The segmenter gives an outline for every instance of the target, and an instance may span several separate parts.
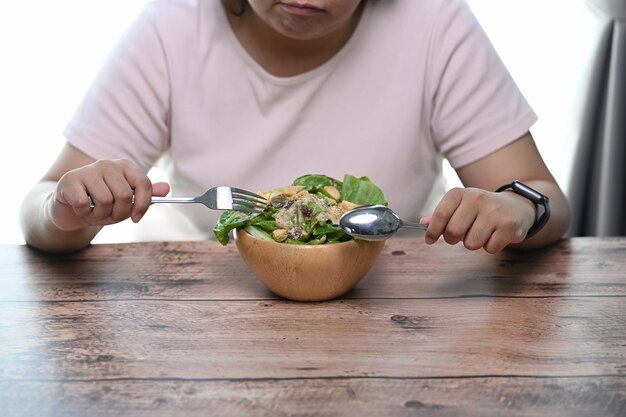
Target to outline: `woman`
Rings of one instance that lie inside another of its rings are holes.
[[[158,0],[150,2],[114,49],[64,133],[68,141],[58,158],[24,202],[21,215],[26,243],[46,251],[71,251],[86,247],[101,227],[130,218],[137,223],[149,208],[150,195],[163,196],[171,190],[168,183],[151,183],[145,174],[161,157],[176,195],[197,195],[214,185],[225,184],[255,190],[284,185],[302,174],[319,173],[341,178],[344,173],[369,177],[382,188],[391,207],[406,220],[416,220],[440,172],[440,157],[448,158],[466,188],[449,190],[434,208],[425,239],[430,245],[442,236],[446,242],[495,253],[507,247],[538,248],[560,239],[567,228],[569,217],[567,201],[538,153],[529,130],[537,118],[513,82],[467,5],[461,0],[258,0],[240,1]],[[532,238],[526,235],[543,213],[541,208],[518,192],[494,192],[516,179],[549,198],[552,216]],[[194,225],[208,237],[216,215],[202,208],[184,210]],[[96,202],[91,210],[88,195]]]

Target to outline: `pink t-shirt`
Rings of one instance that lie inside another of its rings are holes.
[[[70,143],[96,159],[129,158],[147,171],[161,158],[176,196],[194,196],[215,185],[229,185],[256,191],[287,185],[298,176],[313,173],[325,174],[341,179],[345,173],[368,177],[382,188],[391,208],[406,220],[417,220],[440,171],[442,155],[458,168],[477,160],[521,137],[537,119],[511,78],[467,5],[461,0],[367,0],[360,22],[350,40],[335,56],[321,66],[295,77],[277,77],[268,73],[254,61],[237,40],[228,23],[226,12],[218,0],[152,0],[117,44],[64,132]],[[186,205],[179,208],[204,237],[210,237],[219,212]]]

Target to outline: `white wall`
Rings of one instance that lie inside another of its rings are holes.
[[[568,190],[575,142],[577,138],[580,104],[584,94],[586,74],[596,39],[597,22],[583,0],[467,0],[521,90],[539,117],[539,121],[532,127],[531,131],[547,164],[564,190]],[[444,166],[444,171],[451,179],[451,184],[458,185],[458,180],[449,166]]]
[[[112,44],[143,5],[145,0],[33,0],[29,1],[7,1],[0,3],[0,50],[3,54],[0,69],[0,115],[2,142],[6,147],[1,155],[0,172],[3,188],[0,222],[0,243],[23,243],[17,221],[19,205],[24,195],[45,172],[64,142],[61,132]],[[576,122],[574,103],[581,89],[581,80],[592,42],[590,16],[581,0],[468,0],[525,95],[541,118],[533,130],[544,157],[562,185],[567,188]],[[125,238],[129,226],[124,224],[98,237],[100,242]],[[455,183],[454,175],[450,175],[451,185]]]
[[[61,132],[113,43],[144,4],[146,0],[39,0],[21,1],[0,1],[0,49],[2,53],[0,68],[0,132],[4,149],[0,158],[0,177],[2,181],[2,201],[0,221],[0,243],[23,243],[18,224],[18,209],[24,195],[45,172],[64,143]]]

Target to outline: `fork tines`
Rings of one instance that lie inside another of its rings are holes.
[[[258,214],[264,211],[268,203],[266,199],[254,193],[241,189],[231,187],[232,199],[232,209],[239,211]]]

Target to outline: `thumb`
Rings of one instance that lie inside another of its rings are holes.
[[[170,191],[170,186],[168,183],[164,182],[157,182],[152,184],[152,195],[162,197],[167,195]]]
[[[433,216],[423,216],[425,217],[421,217],[419,221],[420,224],[430,224],[432,217]]]
[[[164,182],[157,182],[152,184],[152,196],[164,197],[169,193],[170,187],[168,183]],[[135,223],[139,222],[142,218],[146,212],[141,213],[137,213],[132,216],[132,221]]]

